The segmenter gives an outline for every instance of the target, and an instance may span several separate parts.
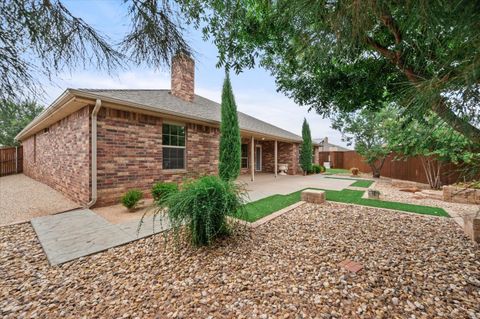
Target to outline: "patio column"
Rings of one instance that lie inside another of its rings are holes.
[[[255,163],[255,149],[254,138],[252,135],[251,140],[251,156],[250,160],[251,160],[250,166],[251,170],[251,179],[252,183],[254,181]]]
[[[274,164],[275,178],[277,177],[278,167],[278,144],[276,139],[274,142]]]

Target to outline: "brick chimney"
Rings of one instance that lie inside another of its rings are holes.
[[[194,62],[192,58],[186,54],[182,53],[178,53],[172,58],[171,75],[171,94],[179,98],[189,102],[192,102],[194,98]]]

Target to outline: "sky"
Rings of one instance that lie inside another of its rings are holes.
[[[265,70],[259,67],[237,74],[231,74],[231,79],[238,110],[301,136],[302,119],[306,118],[309,123],[313,138],[320,138],[328,136],[329,142],[343,146],[347,146],[341,139],[341,133],[330,128],[330,121],[321,117],[313,111],[308,113],[307,107],[298,106],[295,102],[277,91],[274,78]],[[170,89],[170,73],[169,69],[159,70],[150,69],[140,66],[130,66],[125,70],[121,70],[112,75],[97,71],[95,68],[77,69],[71,72],[59,74],[53,83],[44,85],[46,96],[45,101],[48,105],[67,88],[153,89]],[[66,7],[75,15],[82,18],[96,29],[110,38],[119,41],[127,31],[129,20],[126,16],[126,6],[119,0],[63,0]],[[195,60],[195,93],[217,102],[221,101],[221,90],[224,77],[224,70],[216,68],[217,56],[217,50],[214,44],[203,40],[200,31],[189,27],[185,36],[192,48],[196,51]]]

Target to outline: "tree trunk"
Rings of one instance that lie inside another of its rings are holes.
[[[379,170],[373,165],[371,165],[372,170],[372,174],[373,178],[380,178],[381,174],[380,175],[380,170]]]
[[[380,178],[381,174],[381,170],[384,164],[386,157],[385,157],[380,160],[380,163],[377,167],[375,164],[378,160],[374,162],[370,163],[369,164],[370,168],[371,166],[373,178]]]
[[[429,158],[422,156],[421,161],[424,171],[426,175],[427,181],[431,189],[440,189],[442,185],[441,184],[441,169],[442,163],[437,161],[437,160]]]

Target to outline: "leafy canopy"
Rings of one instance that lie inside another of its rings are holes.
[[[403,115],[399,113],[397,117],[386,119],[386,137],[391,150],[397,152],[397,159],[403,159],[415,157],[420,159],[428,181],[432,188],[439,189],[441,185],[442,166],[448,163],[458,164],[464,168],[460,170],[461,175],[466,179],[470,179],[477,175],[480,162],[480,153],[476,152],[473,143],[462,135],[455,131],[436,115],[432,113],[421,119],[417,118],[412,119],[409,115]]]
[[[227,73],[223,85],[221,107],[220,143],[219,148],[219,175],[223,180],[228,181],[235,180],[240,173],[241,161],[241,141],[237,110],[229,75]]]
[[[30,94],[38,95],[41,91],[38,80],[42,77],[50,78],[59,72],[89,65],[109,72],[130,62],[158,68],[169,64],[172,56],[179,51],[191,53],[191,49],[184,38],[179,9],[173,1],[131,0],[122,1],[127,7],[129,25],[130,29],[118,44],[84,21],[81,17],[73,15],[61,0],[23,0],[21,1],[0,1],[0,99],[17,98]]]
[[[392,107],[387,107],[377,112],[373,112],[368,109],[363,109],[353,113],[341,112],[336,114],[332,119],[332,127],[342,133],[342,138],[348,145],[355,144],[355,149],[364,159],[367,164],[372,168],[373,176],[380,177],[380,171],[383,166],[385,159],[390,153],[391,149],[388,143],[386,128],[386,120],[394,118],[396,113]]]
[[[308,123],[305,118],[302,127],[302,142],[300,152],[300,160],[299,158],[300,165],[305,174],[312,172],[312,153],[313,145],[311,136],[311,132]]]
[[[14,140],[15,136],[43,110],[43,107],[32,101],[25,101],[17,103],[9,100],[0,100],[0,146],[15,146],[20,144]]]
[[[326,115],[339,111],[343,112],[366,108],[377,110],[384,103],[394,102],[420,117],[432,111],[450,126],[476,143],[480,143],[480,109],[478,105],[480,94],[480,2],[471,0],[410,1],[404,2],[373,0],[361,1],[349,0],[345,1],[287,0],[273,1],[251,0],[183,0],[181,4],[198,27],[202,27],[206,38],[212,37],[219,50],[219,65],[226,65],[238,71],[253,67],[258,63],[269,70],[276,78],[278,89],[299,103]]]

